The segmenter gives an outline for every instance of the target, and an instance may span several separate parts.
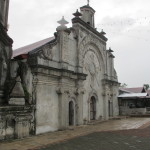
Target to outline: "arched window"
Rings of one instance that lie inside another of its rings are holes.
[[[96,118],[96,100],[94,96],[92,96],[90,102],[90,120],[95,120]]]
[[[113,115],[113,105],[111,101],[109,99],[108,104],[108,111],[109,117],[112,117]]]

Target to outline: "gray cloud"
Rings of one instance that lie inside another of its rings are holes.
[[[100,29],[100,28],[102,29],[106,29],[104,30],[108,33],[112,33],[117,35],[116,36],[126,31],[127,29],[129,32],[130,28],[132,28],[136,22],[136,20],[132,18],[125,18],[122,16],[111,17],[107,16],[108,17],[104,17],[100,23],[101,24],[97,24],[97,28]]]
[[[141,86],[145,83],[149,83],[150,79],[149,80],[150,71],[149,66],[148,68],[150,54],[150,50],[149,52],[150,47],[149,42],[150,44],[150,34],[148,34],[149,28],[150,30],[149,26],[145,26],[142,30],[141,27],[136,27],[132,30],[129,31],[131,32],[125,32],[117,36],[112,34],[110,39],[109,39],[111,44],[115,51],[115,57],[116,55],[115,64],[116,68],[118,72],[119,80],[126,83],[130,86]]]

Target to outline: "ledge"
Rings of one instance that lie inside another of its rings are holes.
[[[66,77],[74,79],[77,79],[86,80],[86,78],[87,74],[75,72],[73,71],[61,68],[55,68],[47,66],[42,65],[38,65],[39,64],[35,65],[30,66],[32,67],[32,71],[37,74],[39,73],[49,75],[55,76],[60,78],[61,77]]]
[[[105,84],[118,85],[119,85],[121,84],[117,81],[106,79],[102,79],[102,83]]]
[[[3,113],[10,114],[14,112],[15,113],[23,112],[22,113],[26,112],[30,112],[34,110],[35,109],[35,105],[29,105],[19,106],[21,105],[17,106],[11,106],[8,105],[4,106],[0,106],[0,114],[5,114]]]

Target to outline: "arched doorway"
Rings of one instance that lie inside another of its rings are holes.
[[[111,101],[109,99],[108,104],[108,109],[109,117],[112,117],[113,115],[113,106]]]
[[[74,105],[73,101],[70,101],[69,104],[69,123],[70,127],[72,125],[74,125]]]
[[[96,100],[94,96],[92,96],[90,100],[90,120],[95,120],[96,118]]]

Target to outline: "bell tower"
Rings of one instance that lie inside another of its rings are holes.
[[[89,1],[90,0],[87,0],[87,5],[80,7],[80,10],[82,15],[81,19],[88,24],[94,28],[95,27],[95,23],[94,18],[95,11],[91,6],[90,8]]]

